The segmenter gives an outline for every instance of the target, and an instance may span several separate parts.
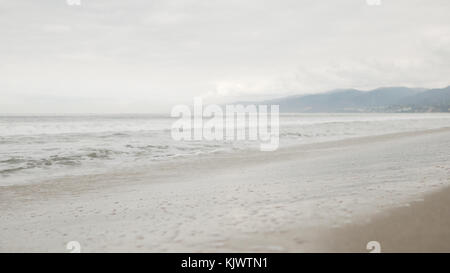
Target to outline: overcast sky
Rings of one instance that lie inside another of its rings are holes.
[[[381,0],[381,5],[368,5],[366,0],[269,0],[81,0],[81,6],[69,6],[66,0],[0,0],[0,113],[85,112],[89,113],[134,112],[168,112],[175,103],[192,103],[193,96],[203,96],[206,101],[219,103],[238,100],[257,100],[295,94],[316,93],[338,88],[355,88],[368,89],[383,86],[438,87],[450,86],[450,0]]]

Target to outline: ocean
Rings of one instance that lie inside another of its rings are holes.
[[[75,175],[101,173],[122,168],[145,168],[148,164],[180,158],[194,158],[198,155],[212,153],[230,153],[258,149],[260,143],[253,141],[174,141],[171,136],[171,126],[176,119],[162,115],[138,114],[125,114],[121,115],[0,115],[0,186],[5,186],[26,183],[38,183],[47,179]],[[329,141],[358,137],[450,127],[450,114],[438,113],[418,114],[280,114],[280,149],[290,146]]]

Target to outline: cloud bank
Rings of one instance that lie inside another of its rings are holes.
[[[322,0],[257,0],[240,1],[234,0],[134,0],[130,1],[108,0],[81,0],[81,6],[69,6],[65,0],[34,1],[30,0],[4,1],[0,2],[0,113],[47,112],[161,112],[166,113],[176,103],[191,103],[194,96],[202,96],[206,101],[218,103],[237,100],[273,98],[293,94],[315,93],[337,88],[353,88],[368,89],[381,86],[442,87],[450,84],[450,1],[400,0],[382,1],[380,6],[368,5],[365,0],[328,1]]]

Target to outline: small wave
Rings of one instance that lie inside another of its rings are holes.
[[[123,133],[115,133],[111,134],[111,136],[129,136],[129,134]]]
[[[75,165],[80,164],[80,161],[81,157],[79,156],[63,156],[55,155],[50,157],[50,162],[51,164],[68,165],[72,166]]]
[[[174,147],[178,150],[183,151],[194,151],[199,149],[196,147]]]
[[[112,134],[101,135],[100,138],[104,138],[119,137],[129,137],[130,135],[126,133],[110,133]]]
[[[126,148],[143,149],[145,150],[150,149],[166,149],[170,146],[166,145],[144,145],[136,146],[129,144],[125,145]]]
[[[18,171],[28,169],[25,167],[15,167],[17,168],[12,168],[8,169],[0,170],[0,174],[5,175],[10,175],[10,174]]]
[[[95,159],[104,159],[109,158],[112,154],[116,153],[118,153],[111,150],[105,149],[101,149],[90,152],[86,155],[88,158]]]
[[[149,149],[147,148],[154,149],[160,149],[164,150],[169,148],[169,146],[167,145],[147,145],[143,146],[137,146],[137,148],[144,149]]]
[[[26,160],[22,158],[11,157],[13,158],[8,158],[10,159],[0,161],[0,163],[9,164],[17,164],[24,163]]]
[[[294,133],[290,132],[288,133],[281,133],[280,136],[283,137],[302,137],[307,136],[306,134],[298,133]]]
[[[202,146],[210,148],[218,148],[223,146],[219,144],[205,144]]]
[[[0,144],[12,144],[17,142],[16,140],[12,139],[1,138],[0,140]]]

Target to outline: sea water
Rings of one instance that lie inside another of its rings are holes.
[[[83,174],[101,173],[113,169],[140,167],[162,161],[175,160],[180,157],[193,159],[198,155],[210,153],[230,153],[248,150],[258,150],[259,143],[252,141],[174,141],[171,136],[171,126],[175,120],[167,115],[133,114],[121,115],[0,115],[0,186],[37,182],[54,177]],[[292,145],[299,145],[358,137],[450,127],[450,114],[443,113],[413,114],[322,114],[280,114],[280,148]]]

